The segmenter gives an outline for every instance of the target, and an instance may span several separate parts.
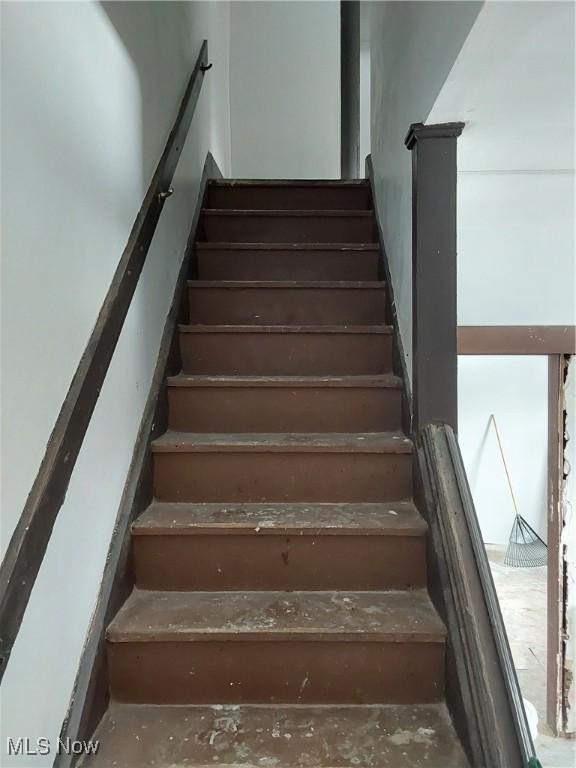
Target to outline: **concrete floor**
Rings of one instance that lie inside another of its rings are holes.
[[[546,636],[547,618],[546,613],[547,567],[521,569],[507,566],[503,563],[505,548],[486,545],[493,575],[523,696],[535,706],[539,717],[538,736],[536,743],[536,752],[544,768],[574,768],[576,764],[576,741],[555,738],[545,723],[546,699]]]

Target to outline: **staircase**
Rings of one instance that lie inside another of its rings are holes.
[[[155,502],[134,522],[132,536],[135,589],[108,628],[107,647],[111,704],[94,737],[100,740],[98,755],[84,759],[83,765],[98,768],[217,766],[361,768],[463,768],[468,765],[444,702],[446,632],[426,590],[426,525],[412,501],[412,443],[401,430],[401,381],[392,372],[393,331],[387,324],[385,289],[378,279],[378,248],[369,187],[365,182],[216,182],[209,184],[196,251],[199,279],[189,282],[189,324],[178,328],[183,372],[168,380],[169,430],[152,444]]]

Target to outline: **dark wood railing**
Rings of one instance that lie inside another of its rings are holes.
[[[468,713],[468,742],[474,764],[496,768],[536,768],[540,765],[536,757],[504,624],[459,446],[454,432],[449,425],[426,425],[417,438],[417,461],[421,492],[421,505],[426,511],[437,570],[431,581],[436,582],[436,596],[448,627],[456,676],[459,683],[460,704]]]
[[[80,361],[50,437],[44,457],[20,518],[12,536],[0,569],[0,681],[4,672],[59,512],[62,506],[72,473],[111,361],[156,229],[166,198],[173,192],[170,188],[199,97],[205,71],[211,67],[208,63],[208,44],[205,40],[202,45],[174,123],[102,306],[93,331]]]
[[[457,138],[464,128],[463,122],[438,125],[412,124],[405,142],[412,155],[412,392],[396,314],[393,279],[385,253],[383,231],[378,226],[382,255],[381,276],[387,282],[389,319],[396,329],[395,372],[404,379],[404,429],[413,435],[417,449],[415,465],[415,500],[428,522],[431,555],[428,566],[428,585],[432,598],[448,629],[446,697],[457,731],[466,747],[471,765],[495,768],[539,768],[536,758],[506,633],[457,438],[457,257],[456,246]],[[376,194],[373,165],[370,158],[366,164],[375,202]]]
[[[427,516],[434,555],[430,576],[430,591],[446,622],[449,635],[447,694],[451,711],[470,754],[472,764],[500,768],[534,768],[538,766],[503,620],[456,435],[458,406],[457,385],[457,263],[456,234],[457,188],[457,140],[465,125],[457,122],[434,125],[412,124],[405,142],[412,155],[412,344],[413,430],[417,446],[417,494],[419,506]]]

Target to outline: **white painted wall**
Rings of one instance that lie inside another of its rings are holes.
[[[576,321],[574,297],[576,289],[574,247],[574,175],[560,172],[526,173],[520,172],[458,173],[458,316],[460,325],[573,325]]]
[[[490,414],[495,415],[520,513],[545,541],[546,539],[547,417],[548,362],[545,356],[460,356],[459,361],[458,383],[459,387],[459,441],[484,539],[488,543],[505,545],[508,541],[515,513],[502,459],[493,424],[488,429]]]
[[[390,266],[401,334],[409,372],[411,367],[411,158],[403,143],[411,122],[425,122],[440,90],[480,9],[481,2],[371,2],[370,38],[371,42],[371,149],[375,179],[376,199]]]
[[[574,232],[574,129],[574,4],[558,2],[485,3],[429,115],[427,123],[462,120],[467,124],[458,143],[458,285],[459,323],[463,325],[575,324],[576,266]],[[494,440],[483,441],[480,421],[485,418],[485,410],[507,409],[503,399],[509,396],[518,424],[510,415],[507,442],[516,460],[516,482],[529,520],[545,538],[546,501],[543,469],[546,465],[547,437],[542,425],[546,413],[547,391],[544,359],[502,358],[499,363],[490,358],[460,358],[460,438],[485,540],[505,544],[505,527],[500,516],[506,492],[497,473],[498,457]]]
[[[231,28],[231,76],[232,171],[236,178],[335,178],[340,176],[340,5],[334,0],[315,2],[271,2],[233,2]]]
[[[54,757],[9,759],[5,752],[7,735],[56,738],[66,711],[85,634],[95,602],[116,513],[157,354],[160,337],[181,260],[206,152],[211,149],[225,174],[231,169],[228,95],[229,3],[2,3],[2,552],[6,547],[40,463],[49,436],[174,119],[202,39],[208,38],[213,69],[207,77],[174,183],[175,193],[166,207],[80,455],[1,688],[1,766],[51,765]]]
[[[575,195],[574,190],[575,89],[574,51],[575,4],[563,2],[489,2],[483,7],[429,115],[428,123],[463,120],[467,124],[458,143],[458,218],[459,322],[466,325],[501,324],[575,324],[576,268],[574,230]]]
[[[576,275],[574,231],[574,4],[561,2],[453,3],[373,3],[370,27],[372,82],[372,152],[376,181],[377,202],[385,236],[403,342],[410,369],[411,343],[411,190],[410,157],[402,143],[410,122],[434,123],[461,120],[467,125],[458,143],[458,314],[459,324],[575,324]],[[481,523],[487,540],[504,543],[508,536],[499,511],[505,503],[504,489],[492,478],[499,462],[493,442],[484,442],[482,424],[492,410],[508,411],[502,392],[515,391],[526,424],[539,424],[547,402],[542,360],[459,358],[460,414],[459,436],[473,485]],[[517,483],[522,489],[527,517],[544,534],[545,499],[540,468],[545,465],[546,436],[537,425],[538,438],[527,440],[520,426],[511,422],[506,430],[511,453],[517,456]]]

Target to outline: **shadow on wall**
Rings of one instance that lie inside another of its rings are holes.
[[[189,80],[200,46],[201,34],[194,35],[194,28],[199,26],[196,11],[199,4],[186,2],[110,2],[101,5],[134,67],[140,86],[142,194],[139,206],[146,192],[164,148]],[[144,352],[136,361],[149,359],[149,345],[154,344],[163,326],[171,297],[171,290],[164,301],[158,298],[159,286],[166,285],[167,274],[169,286],[174,284],[186,241],[187,230],[194,206],[198,188],[193,169],[204,160],[200,156],[201,138],[195,128],[199,123],[194,120],[173,181],[175,194],[164,207],[128,320],[135,323],[138,341]],[[147,378],[145,370],[138,370],[134,372],[137,387]]]
[[[2,228],[3,261],[2,266],[3,354],[3,401],[13,418],[1,424],[11,452],[3,451],[3,464],[10,469],[11,488],[2,487],[3,501],[10,494],[2,529],[10,536],[38,468],[46,443],[126,242],[145,190],[162,151],[203,36],[208,36],[203,3],[193,3],[194,27],[188,21],[192,12],[181,3],[11,3],[2,6],[2,95],[11,108],[3,112],[3,171],[8,172],[10,194],[1,201],[10,226]],[[78,663],[98,591],[115,518],[158,351],[158,345],[188,229],[207,140],[206,92],[177,172],[176,192],[164,213],[76,465],[0,691],[2,711],[0,730],[4,735],[46,737],[55,744],[69,702]],[[0,765],[12,765],[4,737],[0,741]],[[38,654],[38,631],[44,627],[42,652]]]
[[[412,221],[412,181],[411,158],[404,145],[404,139],[411,122],[425,122],[484,3],[472,0],[468,2],[370,2],[369,35],[371,42],[371,108],[371,152],[374,171],[376,196],[375,205],[378,210],[387,251],[403,345],[409,373],[412,366],[412,321],[411,302],[412,264],[411,243]]]
[[[184,94],[190,72],[198,52],[192,42],[192,11],[188,2],[117,2],[100,2],[133,63],[140,81],[142,118],[142,176],[145,189],[148,185],[162,152],[179,104]]]
[[[481,463],[488,439],[490,430],[490,421],[486,421],[486,426],[476,449],[470,459],[468,469],[467,468],[469,479],[471,484],[475,484],[477,482]]]

